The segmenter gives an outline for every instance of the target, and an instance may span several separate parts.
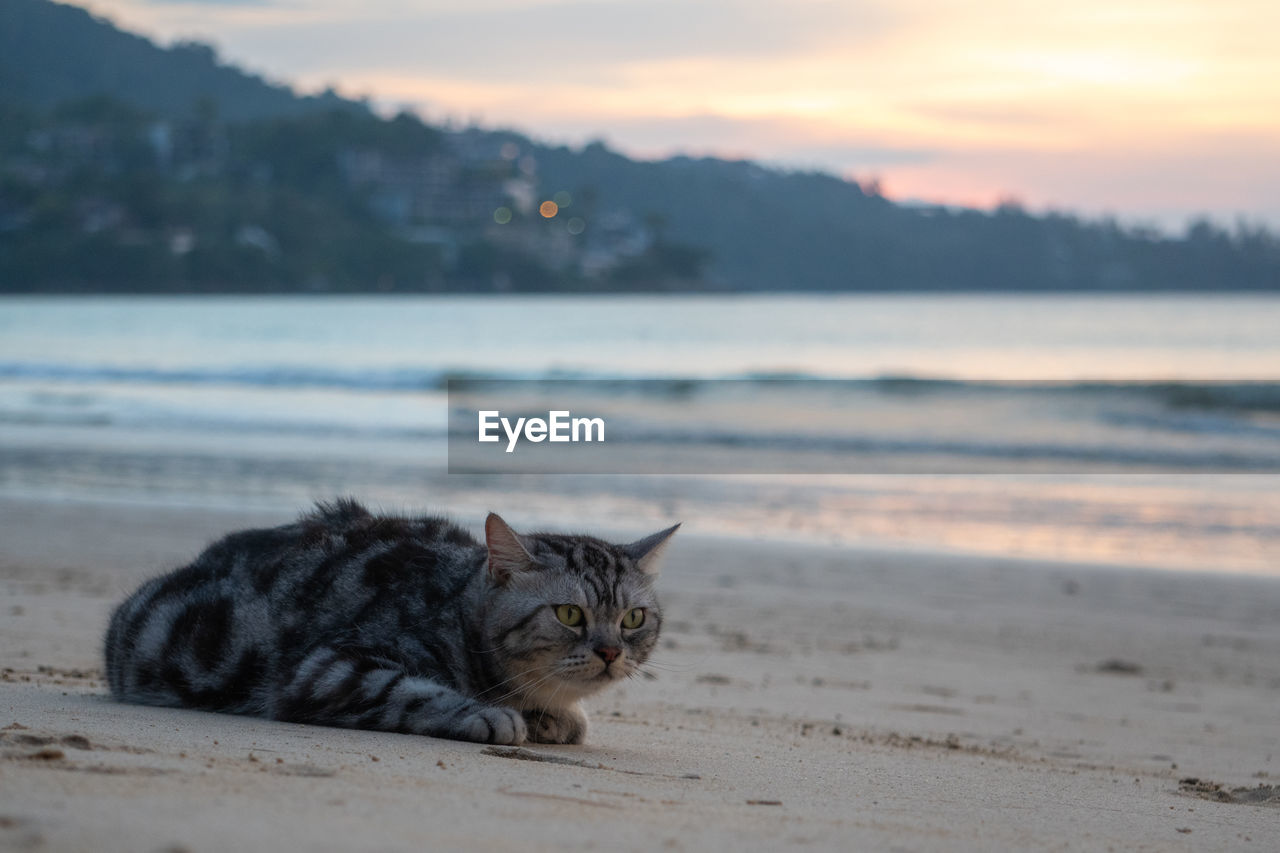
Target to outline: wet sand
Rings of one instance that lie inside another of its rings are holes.
[[[506,749],[385,733],[348,731],[186,711],[128,706],[109,701],[101,678],[100,637],[112,606],[144,578],[185,561],[225,530],[287,521],[287,516],[204,509],[0,499],[0,849],[194,851],[265,849],[378,850],[1032,849],[1275,850],[1280,825],[1280,580],[898,552],[810,547],[698,536],[695,518],[672,544],[661,584],[667,623],[652,674],[595,698],[586,746]]]

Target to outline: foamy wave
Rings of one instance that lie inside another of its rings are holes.
[[[390,391],[436,391],[478,383],[507,383],[573,381],[595,382],[600,393],[621,392],[658,395],[695,394],[725,382],[767,386],[818,384],[826,388],[876,392],[888,395],[921,395],[947,393],[1054,394],[1087,397],[1144,396],[1177,408],[1280,411],[1280,380],[1133,380],[978,380],[910,375],[826,376],[801,372],[752,372],[711,375],[638,376],[584,369],[561,369],[537,371],[496,371],[410,367],[379,367],[357,368],[266,365],[169,367],[67,364],[52,362],[0,362],[0,379],[100,384],[175,385],[220,385],[267,388]]]

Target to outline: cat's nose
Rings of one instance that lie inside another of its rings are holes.
[[[595,653],[603,659],[606,664],[610,664],[618,658],[621,653],[621,649],[615,646],[599,646],[594,649]]]

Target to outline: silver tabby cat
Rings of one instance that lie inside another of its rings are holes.
[[[106,672],[113,696],[122,701],[263,716],[279,720],[413,733],[490,743],[582,743],[588,726],[580,699],[635,673],[656,645],[662,616],[653,590],[659,554],[679,525],[621,547],[588,536],[515,533],[497,514],[487,517],[485,545],[443,518],[375,515],[346,499],[317,509],[289,526],[234,533],[210,546],[191,564],[145,583],[115,611],[105,641]]]

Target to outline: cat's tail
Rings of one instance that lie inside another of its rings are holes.
[[[138,701],[130,696],[130,685],[133,680],[129,675],[134,656],[137,628],[141,614],[154,595],[158,579],[153,579],[131,595],[114,610],[104,639],[104,658],[106,678],[112,697],[120,701]]]
[[[261,691],[269,670],[269,656],[254,640],[252,634],[238,619],[236,603],[199,562],[147,582],[117,608],[111,619],[104,641],[105,671],[112,696],[118,700],[139,704],[255,714],[262,711]]]

